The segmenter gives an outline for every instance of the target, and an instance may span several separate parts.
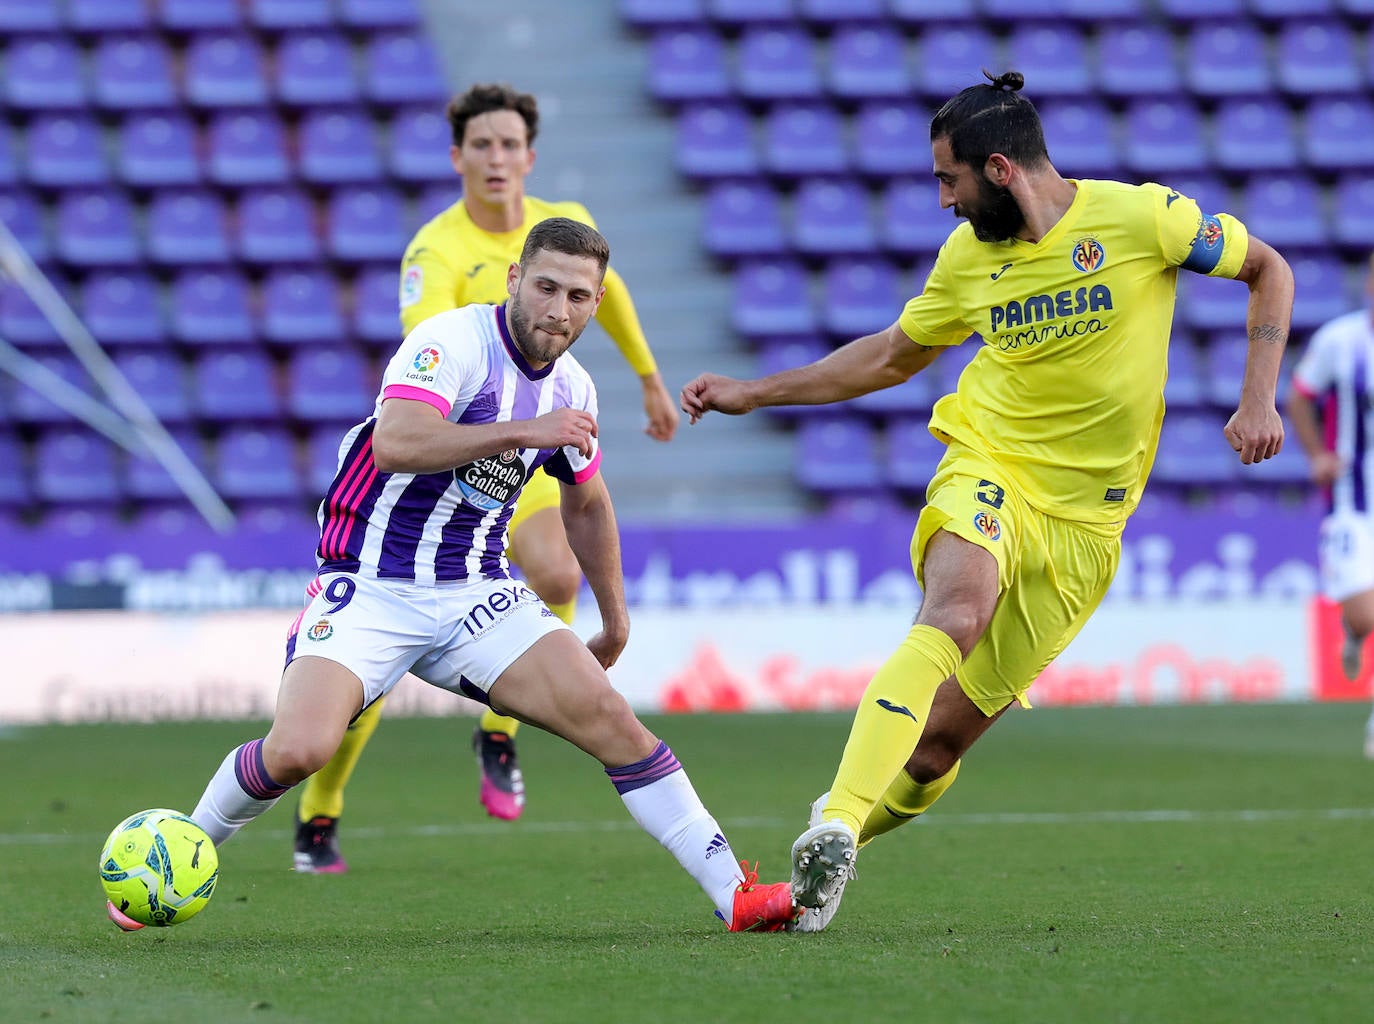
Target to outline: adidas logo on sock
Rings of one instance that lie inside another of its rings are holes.
[[[722,834],[716,833],[712,840],[708,844],[705,854],[705,858],[709,859],[718,853],[730,849],[729,844]]]

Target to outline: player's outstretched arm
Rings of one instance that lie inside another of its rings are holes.
[[[554,448],[574,446],[585,455],[590,455],[597,427],[594,417],[585,411],[566,408],[556,410],[535,419],[481,424],[457,424],[448,422],[440,410],[424,401],[388,397],[383,403],[373,434],[373,459],[380,472],[425,474],[448,471],[480,458],[516,448]]]
[[[768,406],[831,404],[900,384],[933,361],[940,349],[915,343],[895,322],[885,331],[857,339],[812,364],[747,382],[708,373],[697,377],[682,389],[681,406],[695,424],[708,410],[737,415]]]
[[[586,643],[604,669],[613,665],[626,645],[629,634],[629,619],[625,602],[618,532],[612,504],[603,477],[599,472],[581,484],[562,484],[561,511],[568,542],[595,596],[602,621],[602,629]]]
[[[1246,317],[1249,346],[1238,406],[1224,429],[1225,436],[1244,464],[1251,464],[1273,457],[1282,449],[1284,435],[1283,424],[1276,407],[1276,392],[1282,357],[1290,328],[1294,286],[1292,271],[1281,255],[1269,245],[1251,235],[1245,260],[1236,278],[1249,286],[1250,294]]]

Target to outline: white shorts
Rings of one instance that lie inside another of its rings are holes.
[[[286,664],[301,656],[320,656],[350,669],[364,684],[364,706],[386,695],[408,671],[436,686],[488,703],[487,691],[505,669],[546,634],[566,627],[524,582],[517,580],[479,580],[432,584],[372,578],[348,573],[329,573],[315,578],[307,589],[307,605],[290,630],[287,641]]]
[[[1357,594],[1374,589],[1374,518],[1367,514],[1350,511],[1333,513],[1322,521],[1319,538],[1319,555],[1323,594],[1329,599],[1339,603]]]

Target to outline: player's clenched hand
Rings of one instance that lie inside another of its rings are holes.
[[[1247,405],[1242,403],[1241,407],[1234,413],[1224,428],[1224,434],[1234,451],[1239,453],[1241,462],[1248,465],[1271,458],[1281,450],[1284,438],[1284,430],[1281,418],[1273,405]]]
[[[531,420],[531,442],[527,447],[550,449],[568,446],[575,447],[585,457],[592,455],[592,438],[598,436],[597,424],[593,416],[586,411],[567,408],[561,408]]]
[[[586,645],[591,652],[604,669],[608,669],[615,664],[628,642],[628,631],[611,631],[604,628],[588,640]]]
[[[1322,451],[1313,457],[1309,458],[1310,474],[1313,482],[1319,486],[1330,486],[1339,478],[1344,469],[1343,459],[1336,453],[1331,451]]]
[[[713,410],[732,415],[748,413],[755,407],[749,393],[749,382],[709,373],[701,375],[687,384],[682,390],[680,402],[682,410],[688,414],[690,423],[695,424],[707,412]]]
[[[670,395],[658,374],[655,373],[643,378],[643,405],[648,421],[644,432],[656,440],[666,442],[672,439],[678,426],[679,415]]]

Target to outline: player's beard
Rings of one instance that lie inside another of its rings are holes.
[[[517,297],[512,297],[507,303],[512,337],[524,357],[531,363],[551,363],[566,351],[581,332],[567,328],[565,334],[536,334],[536,326],[542,327],[551,332],[564,331],[551,320],[537,325],[532,324],[527,312]]]
[[[977,205],[966,204],[959,212],[966,216],[977,239],[984,242],[1001,242],[1011,239],[1024,227],[1025,219],[1019,204],[1008,188],[995,185],[984,177],[978,177],[979,197]]]

